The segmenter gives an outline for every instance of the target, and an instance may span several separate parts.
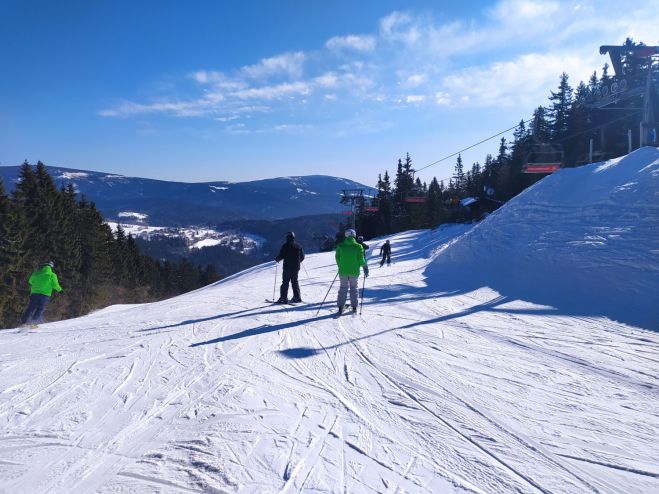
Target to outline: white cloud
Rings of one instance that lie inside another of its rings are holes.
[[[380,35],[384,40],[402,42],[407,45],[413,45],[420,39],[421,35],[419,28],[414,21],[413,17],[408,14],[395,11],[380,20]]]
[[[423,95],[414,94],[412,95],[407,95],[405,98],[405,102],[409,104],[412,103],[420,103],[422,102],[427,98]]]
[[[592,65],[584,64],[584,59],[575,54],[533,54],[523,55],[511,61],[496,62],[489,65],[464,69],[444,78],[442,91],[436,94],[437,104],[449,104],[457,99],[468,106],[521,107],[543,103],[550,90],[557,87],[560,74],[565,71],[576,80],[587,78],[588,73],[592,72]]]
[[[209,86],[218,90],[238,90],[246,87],[247,83],[239,79],[231,78],[222,72],[214,71],[207,71],[202,70],[187,75],[188,77],[203,86]]]
[[[295,52],[293,53],[286,53],[269,58],[262,59],[258,64],[245,66],[242,68],[242,72],[251,78],[258,79],[278,75],[286,75],[292,78],[296,78],[301,77],[303,70],[303,66],[306,56],[303,52]]]
[[[435,94],[435,100],[437,104],[438,105],[442,106],[443,105],[450,105],[452,101],[449,93],[440,91]]]
[[[407,87],[411,88],[420,86],[426,82],[428,78],[425,74],[414,74],[407,77],[404,84]]]
[[[338,82],[338,78],[336,74],[332,72],[328,72],[314,79],[315,83],[319,86],[325,88],[331,88],[336,87]]]
[[[328,49],[333,50],[337,50],[348,49],[363,52],[369,52],[374,50],[376,46],[376,38],[373,36],[367,36],[349,35],[347,36],[336,36],[329,39],[325,44]]]
[[[287,96],[304,95],[309,94],[310,90],[309,85],[303,82],[294,82],[292,83],[283,83],[271,86],[255,87],[241,90],[234,93],[234,96],[240,99],[259,99],[270,100],[282,98]]]
[[[203,115],[207,113],[209,108],[214,107],[218,100],[211,101],[206,99],[198,99],[200,100],[169,102],[157,102],[149,104],[143,104],[131,102],[125,102],[114,108],[102,110],[98,114],[107,117],[124,117],[142,114],[157,113],[162,113],[169,114],[181,117],[194,117]]]
[[[489,12],[490,16],[499,23],[504,24],[515,24],[521,22],[535,21],[539,19],[547,19],[551,20],[561,10],[561,5],[555,1],[525,0],[505,0],[500,2],[493,8]]]
[[[274,126],[271,130],[275,132],[288,133],[292,133],[296,134],[303,133],[313,128],[313,126],[304,124],[281,124]]]
[[[231,115],[227,116],[221,117],[216,117],[215,120],[218,121],[223,122],[227,122],[239,119],[241,117],[238,115]]]

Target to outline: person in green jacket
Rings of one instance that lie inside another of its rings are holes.
[[[53,290],[60,292],[62,291],[57,275],[53,272],[54,262],[51,260],[41,264],[40,268],[31,274],[29,281],[31,288],[31,293],[28,306],[22,316],[21,321],[22,325],[37,324],[42,322],[43,315]]]
[[[360,267],[363,267],[364,276],[368,277],[368,267],[365,259],[363,247],[356,240],[356,232],[352,229],[345,230],[345,238],[336,248],[335,257],[339,273],[340,283],[337,302],[339,315],[343,313],[345,309],[345,305],[348,289],[350,292],[350,301],[353,313],[357,313],[358,301],[358,281],[360,273]]]

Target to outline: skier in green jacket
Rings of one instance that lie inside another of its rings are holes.
[[[350,301],[353,313],[357,313],[358,301],[358,282],[360,271],[360,267],[363,267],[364,276],[368,277],[368,267],[365,259],[363,247],[356,240],[356,232],[352,229],[345,230],[345,238],[336,248],[335,257],[339,272],[340,284],[337,301],[339,316],[345,311],[345,305],[348,289],[350,292]]]
[[[53,290],[60,292],[62,291],[57,275],[53,271],[54,261],[48,261],[41,264],[40,268],[31,274],[29,281],[31,288],[31,293],[28,306],[22,316],[21,321],[22,325],[35,325],[42,322],[43,315]]]

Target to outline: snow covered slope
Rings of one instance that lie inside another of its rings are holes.
[[[111,307],[80,319],[48,324],[26,334],[12,330],[0,331],[0,493],[94,492],[228,492],[235,493],[349,492],[358,493],[659,492],[659,373],[659,333],[616,322],[590,309],[579,313],[504,291],[519,276],[493,268],[469,265],[479,254],[502,265],[510,252],[521,252],[538,231],[520,220],[517,236],[508,233],[500,222],[505,214],[522,215],[524,207],[572,176],[595,187],[594,168],[558,173],[473,229],[461,224],[432,231],[408,232],[391,237],[394,264],[380,268],[372,258],[362,316],[330,317],[336,284],[325,306],[316,314],[335,273],[332,253],[310,255],[300,274],[305,305],[280,307],[262,303],[272,292],[275,270],[272,263],[258,266],[207,288],[155,304]],[[636,224],[628,214],[614,215],[603,205],[598,212],[585,189],[579,194],[581,221],[569,215],[545,241],[556,263],[563,257],[584,258],[584,244],[570,242],[579,229],[621,226],[623,217],[639,243],[653,242],[643,226],[657,200],[639,193]],[[609,242],[598,258],[604,278],[632,241]],[[552,271],[546,261],[532,254],[524,263],[530,276]],[[574,268],[563,273],[567,286],[582,275]],[[529,209],[538,221],[545,221],[540,202]],[[634,301],[613,297],[601,302],[623,306]],[[616,196],[617,180],[600,197]],[[626,163],[621,161],[596,173],[609,173]],[[657,157],[644,149],[646,166]],[[375,241],[369,252],[374,256],[382,241]],[[639,285],[657,289],[649,277]]]
[[[470,290],[483,286],[489,286],[508,299],[522,299],[553,307],[554,312],[576,315],[604,315],[619,321],[659,331],[659,148],[645,147],[619,159],[572,169],[564,169],[546,178],[525,191],[446,249],[428,269],[426,274],[437,290]]]

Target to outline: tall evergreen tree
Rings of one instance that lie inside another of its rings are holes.
[[[455,166],[453,178],[453,183],[455,188],[458,195],[464,195],[466,187],[465,179],[465,175],[464,170],[463,163],[460,153],[458,155]]]
[[[573,91],[568,82],[569,77],[564,71],[560,77],[559,87],[557,92],[551,92],[549,99],[551,103],[550,109],[552,136],[554,140],[562,140],[568,135],[569,113],[571,108]]]
[[[547,115],[547,110],[543,106],[539,106],[534,110],[532,122],[530,124],[530,130],[534,140],[538,142],[546,142],[550,140],[551,135],[550,124]]]
[[[15,325],[18,321],[21,309],[25,301],[23,286],[25,282],[23,278],[25,271],[25,258],[24,239],[19,228],[18,212],[5,193],[2,181],[0,178],[0,264],[1,268],[0,273],[0,327],[7,327]]]

